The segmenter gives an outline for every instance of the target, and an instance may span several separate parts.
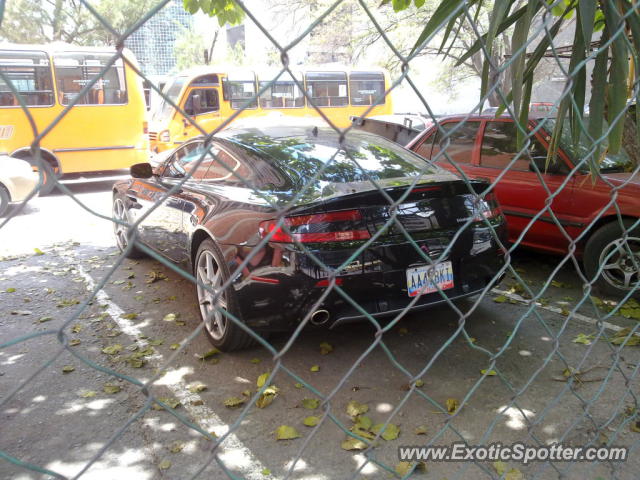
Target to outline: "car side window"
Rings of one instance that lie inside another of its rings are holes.
[[[475,143],[480,124],[480,121],[465,121],[464,123],[456,122],[449,122],[441,125],[441,130],[432,135],[433,138],[430,158],[435,161],[448,162],[447,155],[453,162],[465,164],[471,163]]]
[[[517,132],[515,123],[511,122],[504,122],[492,121],[487,122],[484,133],[481,152],[480,165],[483,167],[505,169],[514,158],[519,151],[517,143]],[[530,171],[530,157],[546,157],[547,151],[545,147],[534,136],[530,138],[529,152],[521,155],[515,162],[510,165],[510,170],[519,171]]]
[[[425,141],[418,146],[415,150],[417,154],[427,159],[430,159],[432,150],[433,142],[437,134],[437,130],[430,133]]]
[[[206,176],[206,182],[218,182],[233,186],[246,187],[261,191],[291,190],[291,179],[274,164],[257,155],[249,149],[242,148],[232,142],[220,139],[210,146],[213,153]]]
[[[190,116],[198,115],[218,111],[219,109],[219,97],[217,89],[193,89],[185,102],[184,111]],[[194,105],[194,101],[198,103]]]
[[[182,178],[192,171],[197,161],[202,155],[204,150],[202,141],[197,141],[195,142],[191,142],[179,148],[170,158],[162,176],[172,178]]]
[[[242,179],[247,179],[251,176],[251,172],[246,165],[216,145],[211,145],[207,154],[207,172],[202,179],[213,182],[223,182],[227,184],[243,184]]]

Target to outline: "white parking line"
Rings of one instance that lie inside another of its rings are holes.
[[[219,436],[227,432],[228,427],[215,412],[205,405],[201,397],[196,393],[190,392],[184,382],[178,381],[171,383],[160,380],[161,384],[170,389],[190,416],[192,421],[197,424],[204,430],[209,432],[213,431]],[[239,439],[235,434],[230,434],[219,448],[219,456],[231,470],[240,470],[245,478],[252,480],[263,480],[267,477],[261,473],[266,468]],[[122,332],[142,343],[138,338],[143,332],[133,321],[122,318],[125,311],[112,301],[104,290],[98,290],[96,297],[101,304],[106,305],[105,310],[119,327]],[[87,290],[94,291],[96,284],[92,277],[78,264],[76,268],[81,277],[85,280]],[[161,358],[158,354],[155,358]],[[192,405],[193,402],[200,405]]]
[[[495,288],[491,290],[494,294],[495,293],[528,305],[531,303],[531,300],[510,292]],[[581,321],[593,325],[597,325],[598,320],[576,312],[571,317]],[[554,306],[546,305],[536,302],[536,307],[565,316],[562,309]],[[608,329],[616,332],[621,330],[624,328],[605,321],[601,323]]]

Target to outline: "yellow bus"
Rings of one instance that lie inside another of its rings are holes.
[[[40,145],[43,158],[46,162],[42,169],[44,184],[40,191],[41,195],[48,193],[56,186],[53,177],[66,174],[115,170],[125,168],[148,159],[148,143],[145,101],[141,79],[120,57],[106,72],[41,141]],[[0,121],[0,153],[29,161],[35,167],[31,147],[34,135],[27,116],[9,85],[9,80],[27,107],[39,132],[47,128],[64,109],[77,98],[80,90],[99,74],[115,54],[115,49],[73,46],[67,44],[33,45],[0,44]],[[126,50],[124,56],[135,65],[135,58]]]
[[[390,82],[387,71],[373,69],[313,68],[293,72],[294,78],[285,72],[256,99],[256,94],[272,80],[276,78],[278,73],[266,69],[258,72],[209,67],[201,67],[178,75],[167,81],[163,94],[194,119],[203,130],[210,132],[241,109],[239,117],[260,116],[277,110],[286,115],[302,117],[319,117],[318,113],[309,103],[298,85],[303,85],[309,97],[336,126],[343,127],[350,125],[350,116],[361,115],[383,95]],[[167,101],[163,99],[151,109],[149,137],[152,150],[157,152],[172,148],[201,133]],[[389,95],[373,108],[369,115],[380,115],[393,113],[391,100]]]

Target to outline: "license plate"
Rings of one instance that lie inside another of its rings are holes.
[[[413,297],[420,293],[424,294],[431,293],[438,291],[438,287],[442,290],[452,289],[454,285],[452,264],[449,260],[432,266],[428,265],[410,268],[406,270],[407,286],[408,296]]]

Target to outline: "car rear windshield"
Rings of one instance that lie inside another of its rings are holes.
[[[328,129],[319,129],[310,128],[303,131],[296,130],[285,136],[276,136],[267,131],[245,131],[233,135],[230,139],[241,147],[263,156],[270,161],[275,162],[280,169],[287,171],[295,185],[302,186],[310,184],[319,170],[325,167],[314,183],[322,188],[331,184],[343,184],[363,182],[371,180],[380,181],[383,186],[394,186],[394,181],[422,175],[427,182],[432,175],[448,175],[445,171],[395,143],[378,136],[363,132],[350,131],[342,147],[336,133]]]

